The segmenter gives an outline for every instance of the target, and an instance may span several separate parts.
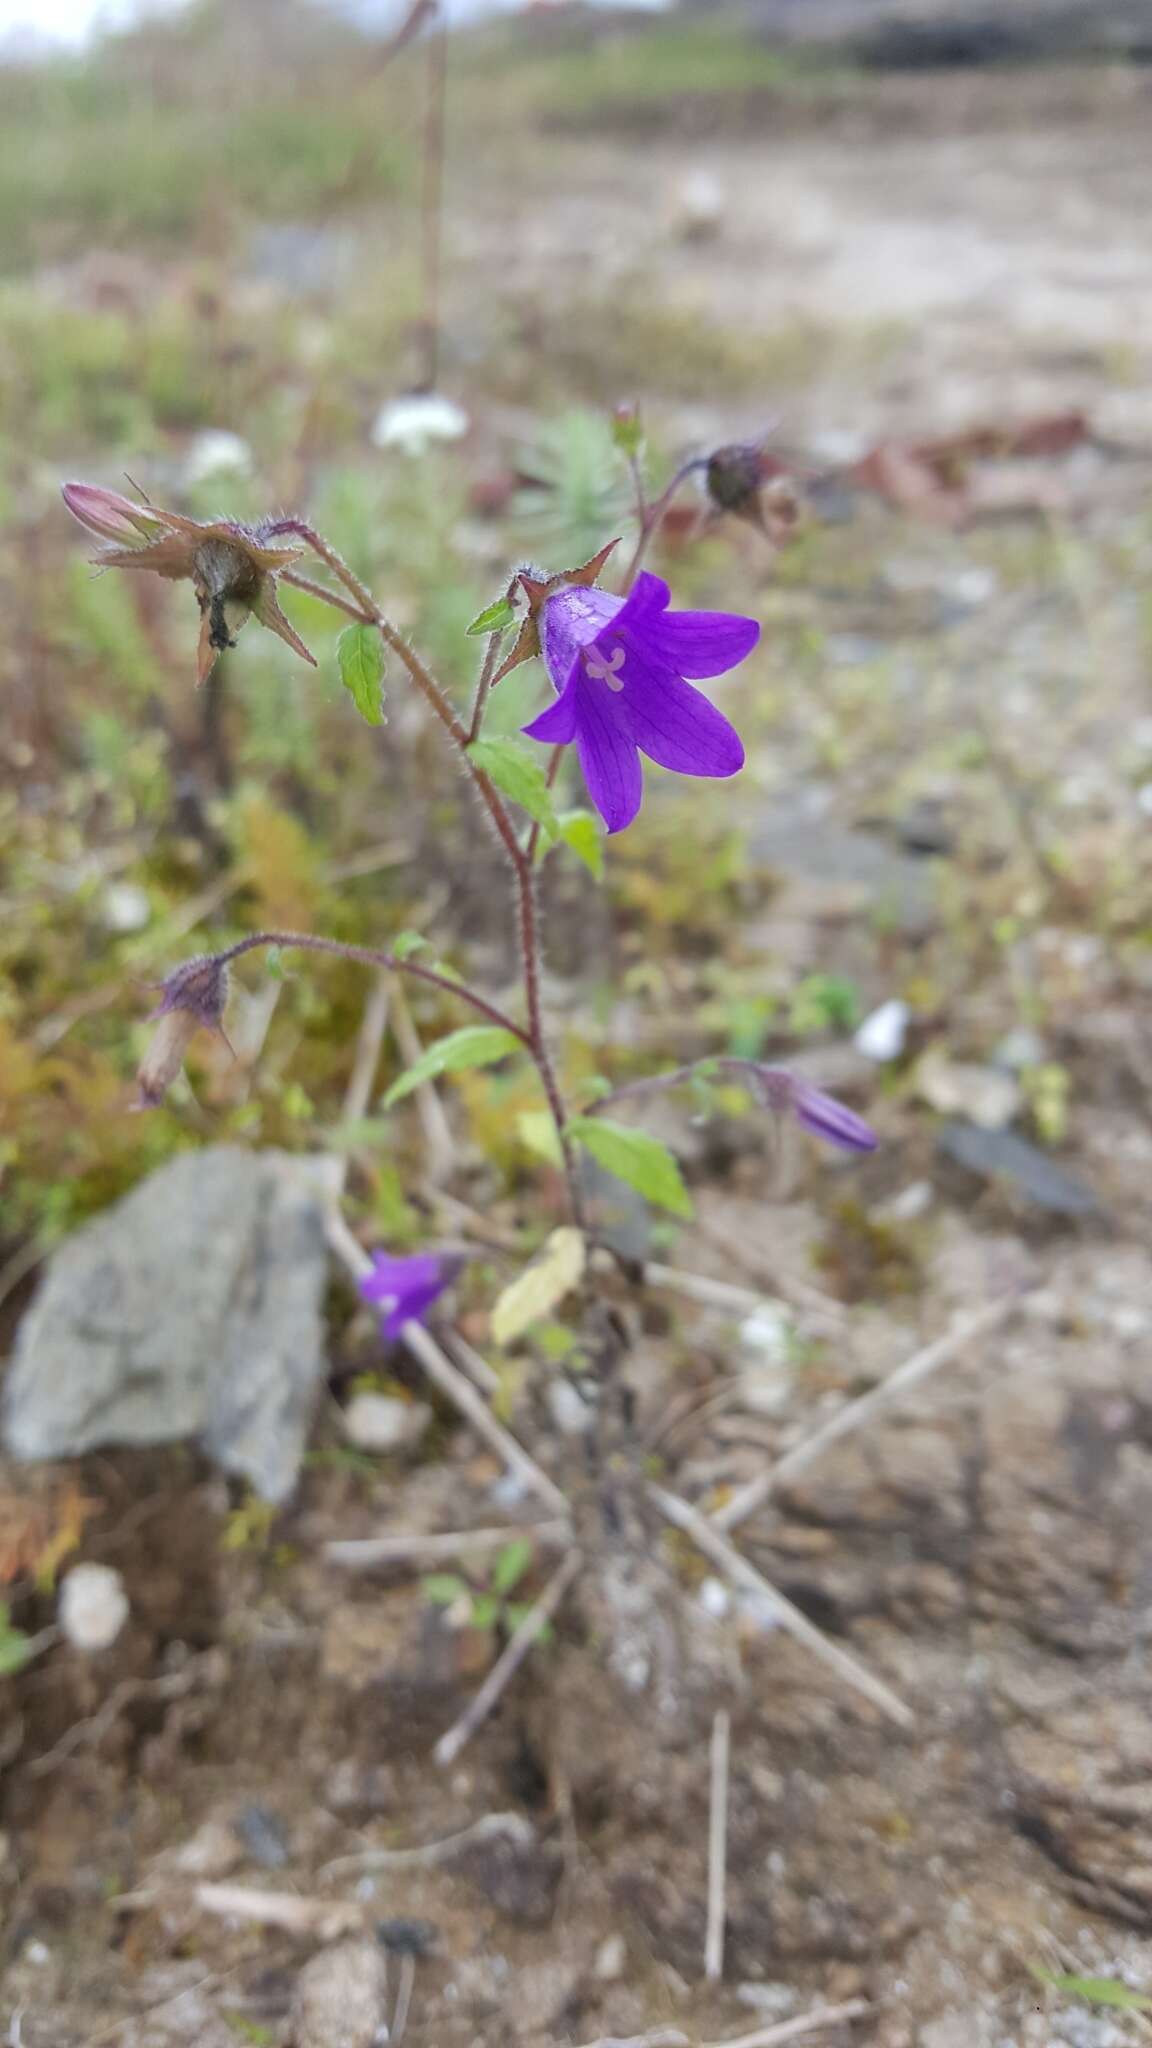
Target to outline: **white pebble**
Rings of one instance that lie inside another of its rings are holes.
[[[435,393],[412,394],[386,403],[377,415],[371,431],[371,438],[375,446],[382,449],[394,447],[413,457],[423,456],[431,442],[459,440],[468,430],[469,415],[451,399]]]
[[[69,1570],[61,1584],[57,1612],[59,1625],[66,1640],[75,1648],[86,1654],[95,1654],[108,1648],[116,1640],[129,1616],[130,1609],[121,1574],[113,1568],[95,1563],[82,1563]]]
[[[594,1963],[594,1974],[599,1981],[608,1982],[617,1981],[624,1975],[627,1959],[627,1951],[624,1939],[620,1934],[614,1934],[605,1938],[598,1948]]]
[[[146,927],[152,916],[151,902],[146,891],[134,883],[110,883],[104,892],[101,905],[103,921],[109,931],[120,934],[131,934]]]
[[[877,1063],[883,1063],[897,1058],[904,1049],[911,1013],[908,1005],[900,999],[893,998],[884,1003],[867,1017],[855,1033],[854,1046],[863,1056]]]
[[[253,456],[249,445],[242,437],[228,430],[208,429],[196,435],[186,453],[183,466],[183,479],[186,485],[194,485],[212,480],[219,476],[247,476],[253,472]]]
[[[412,1447],[420,1441],[431,1421],[432,1411],[426,1404],[408,1402],[373,1391],[363,1391],[353,1396],[342,1416],[342,1424],[347,1441],[354,1447],[369,1453],[384,1454]]]

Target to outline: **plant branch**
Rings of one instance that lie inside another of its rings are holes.
[[[452,1763],[498,1702],[511,1680],[559,1606],[583,1565],[582,1553],[574,1547],[564,1559],[538,1599],[523,1618],[470,1704],[458,1721],[438,1740],[433,1751],[434,1758],[441,1766]]]
[[[228,963],[248,952],[266,946],[322,952],[366,966],[410,975],[464,1001],[491,1022],[509,1031],[531,1050],[529,1034],[504,1012],[463,984],[409,959],[401,959],[389,952],[360,946],[324,936],[287,931],[264,931],[246,937],[216,956],[221,962]]]
[[[627,595],[644,563],[650,545],[657,533],[678,491],[689,476],[707,466],[707,457],[693,457],[677,469],[659,497],[645,508],[640,518],[640,527],[634,550],[621,583],[621,595]]]

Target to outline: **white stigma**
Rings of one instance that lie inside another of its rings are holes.
[[[607,660],[595,650],[584,652],[584,662],[586,673],[591,679],[604,682],[611,691],[620,692],[624,687],[624,678],[619,672],[625,660],[625,648],[621,645],[617,645]]]

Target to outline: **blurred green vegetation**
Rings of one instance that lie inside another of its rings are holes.
[[[194,690],[195,607],[187,588],[92,571],[56,492],[62,474],[141,488],[195,515],[307,511],[467,706],[477,648],[464,629],[525,559],[563,567],[630,525],[627,479],[603,422],[606,405],[643,396],[656,478],[683,449],[678,403],[765,420],[779,391],[817,388],[847,362],[869,377],[903,341],[889,329],[746,324],[730,306],[685,304],[665,280],[572,276],[569,298],[504,287],[499,210],[531,161],[566,222],[576,159],[550,154],[557,118],[644,97],[824,89],[725,28],[660,21],[588,38],[497,24],[453,47],[446,379],[473,420],[467,440],[413,458],[372,438],[378,409],[410,385],[419,362],[419,46],[385,65],[290,1],[234,10],[218,1],[111,43],[98,58],[0,74],[0,994],[0,1269],[29,1236],[47,1243],[176,1149],[214,1137],[308,1146],[338,1128],[366,993],[362,972],[337,962],[243,963],[231,1030],[240,1058],[206,1041],[165,1109],[128,1115],[154,981],[182,957],[271,923],[327,930],[366,944],[412,927],[505,1000],[517,1000],[501,862],[461,798],[460,778],[394,672],[384,678],[388,724],[368,731],[341,690],[334,649],[344,619],[310,596],[285,590],[284,604],[320,662],[314,673],[253,624],[202,694]],[[1146,521],[1096,543],[1041,525],[927,538],[873,507],[809,525],[780,557],[749,527],[698,530],[691,497],[661,561],[683,601],[755,611],[766,623],[762,651],[724,690],[749,741],[750,770],[729,790],[652,774],[642,821],[611,849],[604,892],[562,848],[546,876],[564,1063],[573,1080],[717,1049],[771,1055],[839,1038],[882,996],[904,994],[977,1057],[1012,1023],[1037,1028],[1081,987],[1071,965],[1036,939],[1053,917],[1146,947],[1146,859],[1129,838],[1063,813],[1028,831],[1059,770],[1055,759],[1004,762],[930,611],[883,585],[889,555],[913,545],[939,575],[982,569],[1006,591],[1046,591],[1061,637],[1045,687],[1054,725],[1075,713],[1085,642],[1107,657],[1132,624],[1112,620],[1115,592],[1147,581]],[[879,829],[960,779],[959,858],[940,872],[940,923],[925,931],[879,910],[790,915],[788,862],[759,846],[763,821],[800,786],[827,791]],[[541,1171],[522,1135],[538,1105],[530,1079],[476,1072],[457,1091],[476,1155],[506,1189]],[[356,1192],[395,1242],[421,1228],[405,1194],[422,1169],[419,1128],[403,1110],[373,1160],[358,1155]],[[528,666],[499,687],[488,731],[512,732],[541,700],[541,674]],[[425,1038],[464,1021],[449,1000],[422,992],[412,1007]],[[1130,727],[1122,773],[1133,787],[1152,774],[1152,753]],[[1051,1090],[1035,1091],[1037,1129],[1054,1129]],[[206,437],[240,436],[232,470]],[[569,764],[562,803],[582,797]]]

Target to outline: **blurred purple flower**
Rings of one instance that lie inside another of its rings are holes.
[[[460,1268],[461,1260],[458,1254],[421,1253],[408,1256],[394,1256],[377,1251],[373,1256],[373,1271],[359,1282],[359,1291],[366,1302],[387,1312],[383,1321],[383,1333],[387,1339],[397,1339],[406,1321],[423,1320],[428,1310],[451,1284]]]
[[[715,677],[738,665],[755,646],[761,629],[755,620],[722,612],[669,612],[670,590],[661,579],[644,571],[626,599],[584,584],[565,584],[547,592],[538,621],[541,652],[559,698],[523,729],[529,736],[550,744],[575,742],[589,795],[612,834],[626,827],[636,815],[643,795],[639,753],[673,772],[711,778],[731,777],[744,765],[744,748],[736,731],[708,699],[685,679]]]
[[[758,1065],[755,1070],[760,1091],[767,1106],[775,1112],[791,1114],[801,1126],[817,1138],[851,1152],[870,1153],[876,1149],[879,1141],[869,1125],[841,1102],[784,1068]]]

